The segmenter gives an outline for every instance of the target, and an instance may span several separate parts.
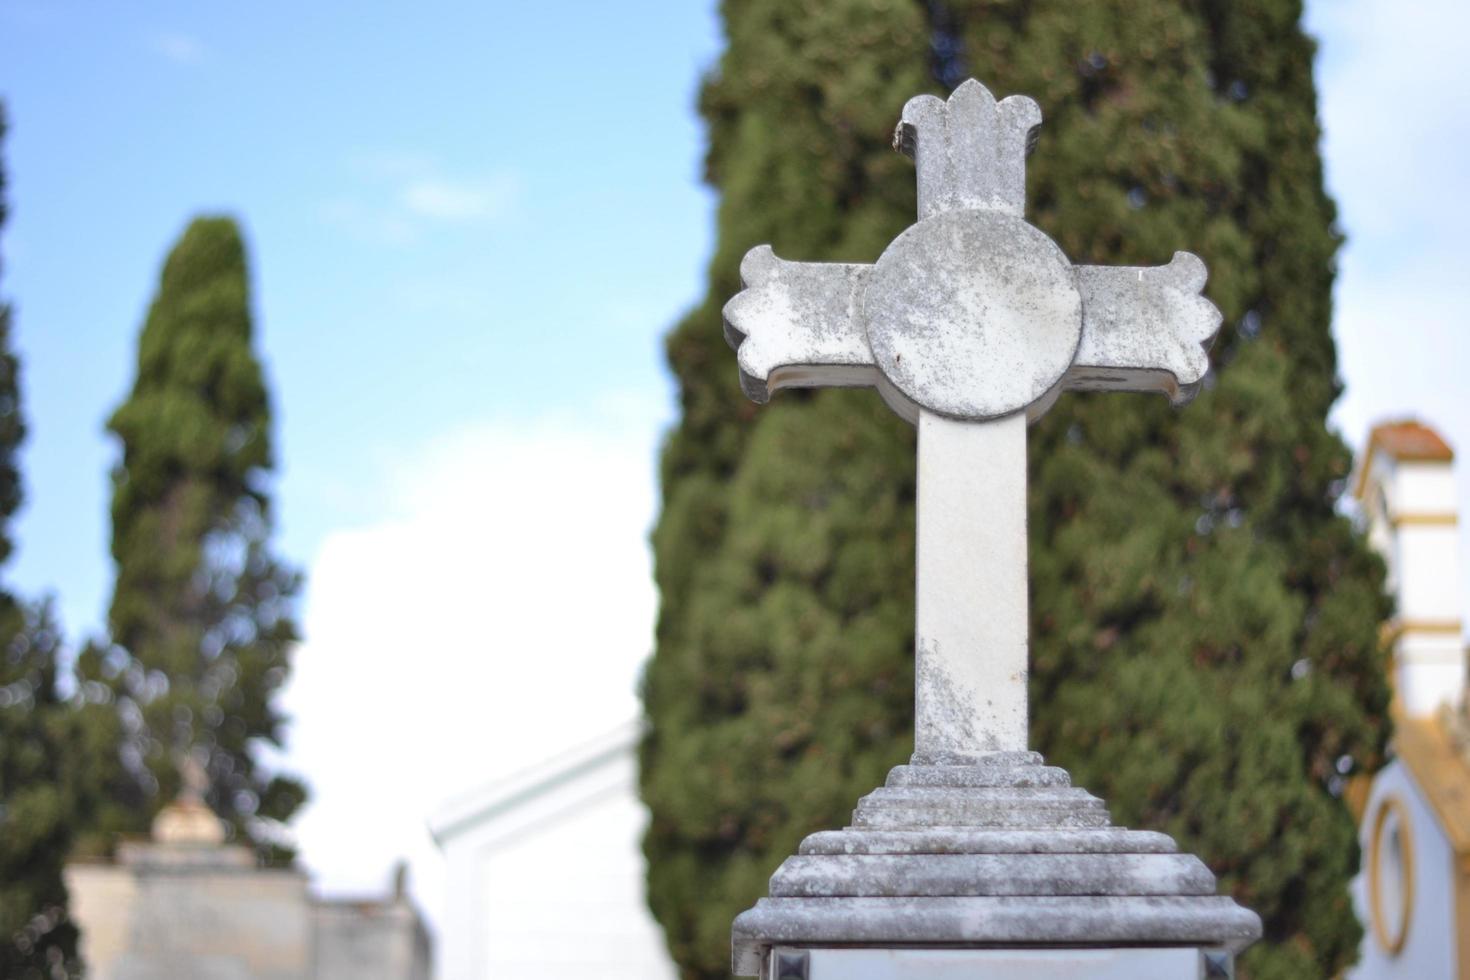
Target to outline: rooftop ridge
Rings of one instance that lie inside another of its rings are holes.
[[[645,728],[642,718],[632,718],[600,735],[580,742],[556,754],[487,782],[444,803],[428,821],[431,836],[440,845],[473,823],[540,796],[580,776],[600,769],[622,754],[635,748]]]

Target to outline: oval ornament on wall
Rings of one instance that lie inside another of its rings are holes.
[[[1376,941],[1392,957],[1403,949],[1410,927],[1414,902],[1414,857],[1412,836],[1407,808],[1397,796],[1386,796],[1380,803],[1375,814],[1369,854],[1369,893],[1371,925]]]

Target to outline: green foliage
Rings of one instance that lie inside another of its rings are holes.
[[[22,980],[70,976],[76,974],[76,929],[65,919],[66,894],[61,868],[87,800],[78,779],[75,716],[58,690],[59,639],[47,605],[27,605],[0,587],[0,976]],[[11,347],[11,307],[0,300],[0,563],[7,561],[13,550],[9,524],[23,500],[18,455],[26,431],[20,403],[19,362]],[[0,227],[6,218],[4,167],[0,167]],[[6,130],[5,106],[0,102],[0,141]]]
[[[11,347],[11,326],[12,310],[8,302],[0,298],[0,565],[9,559],[14,547],[9,526],[22,501],[22,487],[19,469],[18,453],[25,436],[25,425],[20,403],[19,362]],[[4,226],[8,213],[8,202],[6,197],[7,177],[2,161],[0,161],[0,229]],[[0,144],[4,143],[7,127],[7,115],[4,103],[0,101]]]
[[[76,958],[77,931],[66,916],[67,893],[61,875],[80,820],[85,818],[92,797],[79,764],[79,715],[57,689],[59,640],[47,606],[24,607],[7,594],[0,597],[0,710],[0,976],[22,980],[75,976],[80,969]]]
[[[1068,394],[1031,433],[1032,742],[1109,803],[1118,822],[1169,832],[1212,864],[1225,888],[1264,917],[1266,939],[1244,958],[1243,977],[1331,977],[1353,960],[1360,934],[1346,890],[1358,858],[1352,821],[1339,796],[1343,774],[1376,768],[1386,739],[1388,694],[1377,627],[1387,612],[1380,565],[1335,509],[1351,459],[1324,421],[1338,390],[1329,321],[1336,236],[1319,160],[1311,50],[1295,0],[1030,0],[831,0],[810,4],[752,0],[722,5],[729,44],[700,101],[709,129],[708,180],[722,192],[708,296],[667,341],[684,414],[663,455],[664,509],[654,536],[662,610],[644,700],[653,728],[642,749],[650,902],[685,976],[727,976],[730,919],[764,893],[767,877],[806,832],[846,824],[852,804],[912,749],[913,435],[868,392],[785,393],[760,410],[742,400],[718,309],[738,288],[737,263],[747,248],[769,240],[784,258],[870,261],[913,218],[913,169],[887,145],[902,102],[976,75],[999,95],[1023,91],[1040,101],[1047,122],[1028,171],[1028,216],[1079,262],[1160,264],[1178,248],[1199,252],[1212,270],[1207,293],[1226,314],[1210,387],[1182,414],[1158,398]]]
[[[107,424],[121,442],[123,457],[113,473],[112,550],[118,572],[109,620],[112,650],[93,650],[80,666],[84,676],[111,685],[123,706],[125,767],[140,789],[99,822],[99,831],[138,830],[179,788],[178,764],[185,752],[202,761],[209,778],[208,802],[236,833],[262,846],[270,845],[271,821],[284,821],[305,797],[300,783],[264,772],[252,750],[261,742],[279,743],[283,720],[271,700],[286,678],[296,630],[290,605],[299,579],[269,552],[270,409],[262,371],[253,351],[244,243],[233,220],[217,217],[194,220],[168,258],[141,336],[134,389]]]

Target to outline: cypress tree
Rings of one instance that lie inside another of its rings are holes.
[[[179,792],[179,762],[192,753],[208,774],[207,801],[235,835],[267,849],[274,848],[273,823],[286,820],[305,797],[297,781],[268,773],[256,758],[261,743],[279,744],[284,720],[271,700],[286,679],[296,631],[291,604],[299,578],[273,556],[268,545],[272,526],[268,481],[272,466],[269,399],[261,368],[253,352],[245,248],[234,220],[211,216],[194,220],[169,255],[141,334],[135,384],[107,425],[121,442],[121,460],[113,471],[112,548],[117,574],[109,618],[113,678],[128,736],[123,761],[142,786],[141,801],[104,821],[103,830],[141,830],[155,811]]]
[[[76,929],[65,919],[66,894],[61,870],[84,803],[76,781],[74,716],[58,685],[59,637],[47,604],[26,604],[6,588],[0,587],[0,976],[24,980],[69,976],[76,974]],[[0,299],[0,565],[7,561],[15,548],[9,526],[23,499],[18,454],[25,435],[19,379],[19,361],[11,345],[11,306]],[[0,227],[6,219],[5,172],[0,164]],[[5,105],[0,102],[0,142],[6,131]]]
[[[88,803],[75,754],[79,744],[76,712],[60,689],[58,663],[61,645],[48,605],[25,605],[7,591],[0,594],[0,713],[0,976],[17,980],[39,980],[77,975],[79,968],[76,953],[77,932],[66,916],[67,898],[62,872]]]
[[[741,398],[718,309],[738,289],[737,264],[748,247],[767,241],[789,259],[869,261],[914,217],[913,170],[887,144],[903,100],[924,90],[942,94],[972,73],[998,94],[1031,94],[1047,118],[1028,170],[1028,216],[1077,262],[1161,264],[1179,247],[1199,252],[1212,270],[1207,293],[1226,315],[1208,389],[1182,414],[1158,398],[1069,394],[1031,431],[1032,743],[1110,803],[1116,822],[1170,832],[1220,873],[1222,887],[1263,916],[1266,938],[1244,958],[1241,974],[1261,979],[1334,975],[1353,959],[1360,934],[1346,889],[1358,863],[1353,822],[1339,797],[1343,777],[1381,764],[1388,696],[1377,627],[1387,611],[1380,565],[1335,509],[1351,460],[1325,419],[1339,388],[1329,327],[1336,216],[1322,185],[1311,52],[1296,0],[949,0],[829,0],[813,5],[757,0],[722,5],[729,46],[700,95],[709,135],[706,179],[722,193],[707,299],[672,332],[667,345],[684,411],[662,457],[663,511],[653,538],[662,614],[644,693],[651,729],[642,751],[650,903],[686,976],[727,975],[729,924],[806,832],[844,824],[855,801],[912,750],[913,434],[869,392],[784,393],[759,411]]]

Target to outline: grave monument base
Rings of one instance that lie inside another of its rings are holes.
[[[1261,936],[1257,915],[1216,892],[1216,879],[1198,858],[1182,853],[1168,835],[1114,827],[1101,800],[1072,785],[1065,770],[1044,765],[1038,752],[998,752],[967,759],[954,757],[895,767],[884,785],[860,800],[848,829],[810,834],[770,879],[770,895],[737,918],[732,929],[733,965],[736,975],[802,980],[798,972],[780,973],[780,949],[809,965],[832,962],[826,973],[809,972],[808,980],[830,976],[892,978],[960,976],[1043,977],[1080,957],[1107,957],[1135,971],[1117,976],[1188,978],[1228,975],[1232,956]]]
[[[1227,950],[1205,950],[1183,947],[1143,947],[1120,949],[1059,948],[1055,949],[999,949],[923,947],[784,947],[773,947],[760,974],[762,980],[971,980],[978,977],[987,980],[1176,980],[1219,980],[1233,977],[1233,953]]]

